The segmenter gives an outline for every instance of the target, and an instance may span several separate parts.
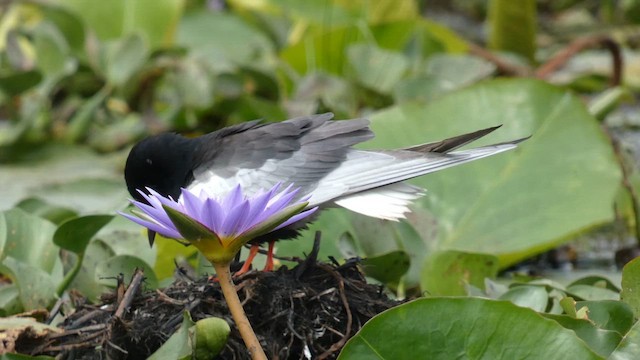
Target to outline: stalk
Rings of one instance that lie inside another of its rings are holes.
[[[65,276],[61,282],[58,286],[56,290],[56,294],[60,297],[68,287],[74,279],[82,267],[82,263],[84,258],[84,252],[77,254],[77,258],[75,263],[73,267]]]
[[[230,263],[222,263],[212,262],[216,272],[220,285],[228,307],[249,352],[252,360],[268,360],[248,320],[236,291],[230,272]]]

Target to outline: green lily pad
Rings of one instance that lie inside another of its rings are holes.
[[[108,259],[113,257],[117,254],[104,242],[96,239],[90,242],[85,251],[81,269],[71,283],[68,289],[75,289],[92,301],[98,301],[101,295],[110,288],[105,285],[105,281],[99,280],[96,274],[99,264]],[[108,285],[113,286],[113,282],[108,280]]]
[[[578,311],[584,307],[588,307],[588,318],[601,329],[616,331],[622,335],[626,334],[630,330],[634,323],[634,316],[631,307],[622,301],[604,300],[598,301],[579,301],[575,304]]]
[[[10,256],[15,260],[26,265],[38,268],[48,273],[52,273],[59,262],[58,249],[51,240],[55,231],[55,227],[52,223],[34,215],[29,214],[19,209],[0,212],[0,260]]]
[[[497,275],[498,269],[498,260],[495,256],[487,254],[471,253],[456,251],[443,251],[434,253],[427,258],[422,271],[421,288],[432,295],[467,295],[467,285],[472,285],[478,288],[483,288],[484,284],[485,278],[493,278]]]
[[[576,285],[585,285],[594,286],[607,289],[615,292],[619,292],[622,290],[607,277],[596,275],[590,275],[592,276],[587,276],[574,281],[567,286],[570,287]]]
[[[352,338],[348,341],[339,356],[340,360],[379,359],[415,359],[417,354],[426,359],[447,359],[456,358],[479,359],[603,359],[595,353],[572,331],[564,328],[555,321],[544,318],[530,309],[519,307],[507,301],[499,301],[476,298],[427,298],[413,301],[381,313],[372,319]]]
[[[406,74],[409,68],[409,60],[402,53],[378,48],[374,45],[358,44],[352,44],[347,51],[347,56],[356,78],[361,84],[375,91],[382,93],[390,93],[393,88]]]
[[[628,304],[634,312],[636,318],[640,317],[640,258],[636,258],[625,265],[622,272],[622,290],[620,294],[621,300]]]
[[[368,148],[395,148],[432,141],[498,124],[505,124],[494,134],[480,141],[478,145],[515,139],[532,134],[517,150],[414,179],[412,183],[428,189],[428,194],[418,201],[416,205],[430,210],[438,220],[438,246],[442,249],[452,249],[497,254],[503,267],[553,247],[584,230],[608,221],[613,217],[612,204],[619,185],[620,172],[607,139],[580,99],[561,89],[539,81],[524,79],[485,82],[445,96],[426,104],[407,104],[393,107],[372,116],[372,127],[377,137],[364,145]]]
[[[549,295],[546,289],[542,286],[523,285],[513,287],[499,297],[500,300],[508,300],[519,306],[526,307],[538,312],[543,312],[546,310],[549,300]]]
[[[389,253],[377,256],[367,258],[362,260],[361,264],[366,275],[371,277],[383,283],[397,283],[400,279],[408,270],[410,266],[410,257],[405,251],[394,251]]]
[[[121,208],[126,204],[126,188],[122,179],[121,160],[114,161],[114,156],[99,156],[87,148],[74,146],[66,146],[58,144],[49,144],[39,147],[33,147],[28,150],[11,152],[7,160],[4,156],[6,152],[0,152],[0,160],[12,162],[0,166],[0,199],[0,209],[7,209],[12,207],[23,199],[39,194],[39,198],[54,206],[66,207],[77,212],[105,212]]]
[[[597,327],[591,322],[585,319],[578,319],[565,315],[561,315],[545,314],[544,316],[557,322],[564,327],[574,331],[578,337],[582,339],[592,350],[601,356],[606,357],[610,355],[618,345],[622,339],[622,336],[617,332],[608,330],[604,330]]]
[[[0,286],[0,317],[4,317],[12,314],[16,314],[23,311],[22,305],[20,301],[19,294],[19,289],[17,285],[13,284],[8,284]]]
[[[34,215],[41,217],[57,225],[77,216],[76,212],[68,208],[56,206],[50,204],[38,198],[28,198],[19,202],[16,207]]]
[[[23,262],[10,257],[5,257],[0,264],[0,271],[9,275],[17,286],[19,291],[19,297],[22,308],[26,311],[41,309],[46,309],[55,302],[56,298],[55,285],[55,281],[50,274],[38,267]]]
[[[576,285],[572,285],[567,287],[567,291],[574,296],[579,298],[583,300],[620,300],[620,294],[616,291],[609,290],[609,289],[596,286],[578,284]]]
[[[148,53],[147,42],[137,33],[133,33],[121,39],[120,39],[110,47],[108,53],[106,61],[106,78],[115,86],[122,86],[126,84],[135,72],[139,70],[145,63],[149,54]]]
[[[613,353],[609,356],[607,360],[634,360],[640,358],[640,321],[636,322],[626,335],[625,335],[620,343]]]
[[[195,325],[188,311],[185,310],[182,324],[178,330],[155,352],[147,359],[150,360],[179,359],[179,360],[186,359],[190,359],[193,352],[193,348],[189,334],[189,329]]]
[[[219,71],[235,69],[239,65],[246,65],[259,68],[267,64],[268,58],[274,51],[273,46],[265,35],[252,27],[234,14],[227,12],[194,11],[186,14],[181,20],[177,36],[179,44],[189,49],[191,53],[206,63],[213,69]],[[226,34],[223,36],[211,36],[211,34]]]
[[[109,215],[91,215],[82,217],[75,218],[68,221],[59,226],[54,235],[53,240],[54,243],[61,248],[71,251],[77,254],[83,253],[91,240],[96,234],[103,227],[113,219],[113,216]]]
[[[166,0],[116,0],[105,2],[88,2],[84,0],[62,0],[57,3],[72,11],[84,20],[85,25],[92,29],[100,40],[108,40],[121,37],[136,32],[142,33],[154,47],[171,45],[173,41],[176,27],[182,13],[184,1]]]
[[[157,288],[158,284],[157,278],[152,268],[145,262],[139,258],[129,255],[118,255],[102,261],[97,264],[95,272],[96,281],[100,284],[112,287],[116,285],[116,277],[121,274],[124,276],[125,282],[128,282],[131,278],[136,268],[144,269],[145,283],[148,288]]]

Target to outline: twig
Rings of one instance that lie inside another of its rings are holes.
[[[129,285],[114,315],[115,318],[121,318],[125,311],[131,304],[138,290],[141,283],[144,278],[144,271],[141,269],[136,269]]]
[[[620,85],[622,81],[622,71],[623,61],[621,51],[619,44],[608,36],[600,35],[585,37],[577,39],[570,44],[536,70],[535,74],[536,78],[545,79],[562,67],[567,63],[569,59],[579,52],[589,48],[598,47],[604,47],[610,52],[612,59],[612,75],[610,82],[612,86]]]
[[[473,43],[469,43],[469,53],[470,53],[486,60],[494,64],[496,67],[499,73],[506,75],[524,77],[530,76],[532,72],[530,68],[522,66],[512,64],[502,59],[498,56],[487,50]]]
[[[189,303],[189,300],[178,300],[170,297],[160,290],[156,288],[156,294],[158,295],[158,299],[164,302],[169,304],[181,306]]]
[[[106,324],[94,324],[96,325],[92,325],[85,327],[77,329],[70,330],[66,330],[62,333],[56,334],[52,334],[47,337],[50,339],[52,339],[64,337],[71,335],[83,333],[87,332],[91,332],[96,331],[103,330],[108,327],[107,326]]]
[[[47,324],[51,324],[57,314],[59,313],[62,306],[64,302],[65,301],[63,297],[60,297],[57,301],[53,308],[51,310],[47,319],[45,323]]]
[[[67,326],[67,330],[75,329],[78,328],[88,321],[91,320],[96,317],[105,313],[105,310],[97,309],[96,309],[82,316],[76,320],[75,319],[74,323],[69,326]]]
[[[343,347],[346,342],[351,334],[352,320],[353,320],[352,315],[348,301],[346,297],[345,290],[344,282],[341,276],[335,271],[330,267],[324,264],[320,263],[317,266],[326,271],[334,277],[338,283],[340,297],[344,306],[347,317],[347,328],[345,333],[343,337],[337,342],[333,344],[330,348],[320,355],[319,354],[318,359],[324,359],[330,356]]]
[[[305,260],[298,265],[295,270],[295,278],[299,280],[309,266],[314,265],[317,261],[317,257],[319,252],[321,237],[321,231],[316,231],[312,250]]]

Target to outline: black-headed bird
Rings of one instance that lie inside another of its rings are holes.
[[[336,206],[379,219],[396,220],[403,218],[411,202],[424,194],[423,189],[403,182],[409,179],[513,149],[522,139],[465,150],[457,149],[494,131],[498,126],[457,136],[440,141],[391,150],[358,150],[352,146],[375,137],[366,119],[333,121],[330,113],[302,117],[275,123],[262,123],[257,120],[227,127],[196,138],[187,138],[170,132],[146,138],[133,147],[126,162],[125,177],[129,192],[137,201],[145,201],[137,190],[153,189],[162,195],[178,199],[182,187],[197,192],[205,188],[209,194],[223,195],[239,184],[247,195],[271,188],[278,183],[300,187],[298,198],[308,197],[308,208],[316,207],[320,209]],[[269,242],[268,260],[264,270],[272,270],[273,241],[295,237],[313,217],[310,217],[260,238],[253,240],[249,256],[240,272],[247,271],[260,243]],[[149,240],[152,245],[155,234],[150,230]]]

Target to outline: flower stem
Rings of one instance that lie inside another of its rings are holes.
[[[84,258],[84,252],[77,255],[78,256],[74,265],[70,271],[66,275],[58,286],[55,293],[59,296],[61,296],[71,283],[74,279],[82,267],[82,263]]]
[[[248,350],[253,360],[266,360],[267,358],[247,318],[233,283],[230,271],[229,263],[222,263],[212,262],[216,272],[221,288],[229,309]]]

